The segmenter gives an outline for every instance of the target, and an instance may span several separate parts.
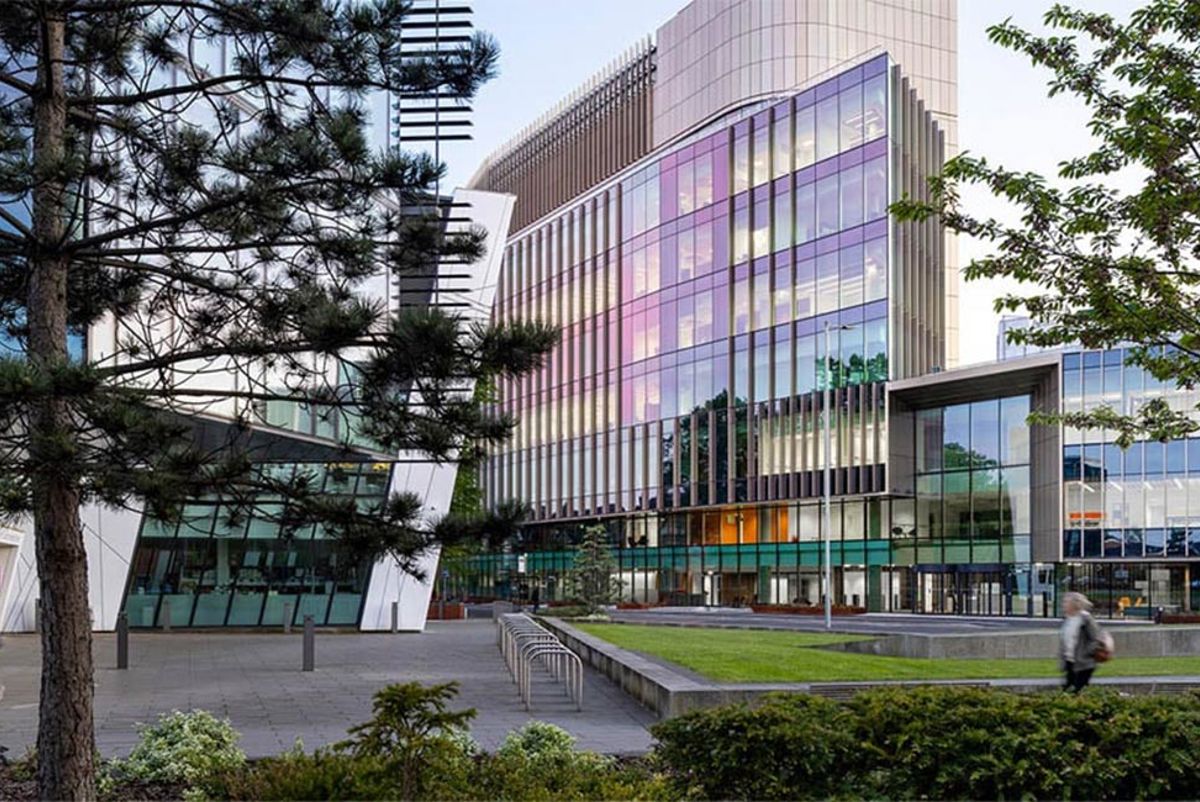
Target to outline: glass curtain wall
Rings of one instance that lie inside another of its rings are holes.
[[[916,519],[911,558],[919,576],[917,608],[927,612],[1003,614],[1027,612],[1030,595],[1030,463],[1029,430],[1025,421],[1030,411],[1028,394],[916,411]]]
[[[513,439],[495,452],[484,473],[488,503],[517,497],[532,504],[536,520],[754,501],[751,487],[761,465],[753,442],[783,407],[829,385],[840,388],[884,381],[888,375],[889,186],[888,61],[884,55],[780,103],[699,134],[514,239],[507,249],[495,313],[497,320],[541,319],[562,327],[562,342],[539,373],[498,387],[499,407],[521,421]],[[823,353],[826,322],[834,328],[830,354]]]
[[[1148,618],[1159,605],[1168,610],[1200,610],[1200,438],[1192,437],[1165,442],[1137,441],[1123,449],[1116,441],[1116,433],[1107,431],[1064,428],[1062,554],[1069,563],[1062,581],[1071,588],[1093,595],[1104,613],[1129,618]],[[1130,415],[1151,399],[1164,399],[1170,408],[1196,416],[1195,394],[1158,380],[1141,368],[1126,365],[1126,349],[1066,353],[1063,357],[1063,407],[1066,412],[1088,411],[1104,406]]]
[[[282,500],[261,499],[248,516],[235,511],[232,505],[215,498],[188,505],[179,523],[168,523],[145,516],[133,559],[125,605],[131,627],[281,626],[286,620],[299,624],[310,614],[318,625],[357,625],[372,564],[352,556],[317,524],[285,536],[279,521],[287,514]],[[308,473],[321,493],[355,499],[361,509],[379,503],[386,495],[390,480],[389,463],[274,463],[257,466],[256,470],[286,479],[297,471]]]

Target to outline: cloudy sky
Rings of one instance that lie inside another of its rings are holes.
[[[451,186],[465,183],[483,157],[613,59],[622,50],[655,29],[685,4],[686,0],[607,0],[598,3],[579,0],[474,0],[476,26],[495,35],[503,50],[499,77],[484,88],[475,105],[474,142],[450,147],[442,154],[449,166]],[[961,0],[959,7],[959,135],[962,148],[1010,167],[1052,173],[1058,162],[1088,145],[1083,107],[1066,98],[1047,99],[1044,75],[1018,57],[987,42],[986,27],[1011,16],[1018,24],[1039,30],[1041,17],[1052,0]],[[996,319],[991,300],[1005,288],[979,281],[962,286],[960,320],[972,322],[960,335],[961,363],[994,359]],[[1122,16],[1135,4],[1128,0],[1077,0],[1077,4]],[[980,212],[995,208],[986,196],[967,195],[965,201]],[[962,261],[982,252],[977,244],[965,241],[960,246]]]

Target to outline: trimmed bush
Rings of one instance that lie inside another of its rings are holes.
[[[734,705],[696,712],[654,726],[660,744],[655,750],[676,790],[694,799],[792,799],[837,796],[844,798],[943,799],[1200,799],[1200,773],[1194,770],[1194,751],[1200,740],[1200,697],[1124,696],[1094,688],[1079,696],[1054,693],[1024,695],[993,689],[949,687],[879,689],[863,692],[844,705],[804,696],[770,697],[759,706]]]
[[[878,689],[858,695],[849,703],[863,764],[853,770],[861,777],[860,792],[868,796],[923,796],[936,799],[968,798],[979,799],[1200,799],[1200,773],[1195,770],[1194,753],[1200,738],[1200,697],[1124,696],[1094,688],[1078,696],[1053,693],[1022,695],[989,689],[927,687],[912,689]]]
[[[676,791],[692,799],[821,799],[846,793],[845,765],[856,747],[851,716],[842,706],[821,698],[803,695],[773,695],[757,706],[733,705],[696,712],[662,722],[651,728],[659,743],[654,754],[666,767]]]
[[[463,714],[447,710],[453,686],[387,688],[377,700],[375,719],[354,730],[355,741],[308,756],[299,751],[230,771],[206,788],[214,796],[236,799],[285,800],[319,799],[506,800],[549,802],[560,800],[791,799],[1200,799],[1200,772],[1194,771],[1194,746],[1200,742],[1200,697],[1122,696],[1094,688],[1079,696],[1051,693],[1022,695],[994,689],[952,687],[886,688],[863,692],[846,704],[806,695],[771,695],[756,705],[732,705],[695,712],[652,727],[659,743],[650,759],[624,760],[575,749],[573,736],[554,725],[534,721],[511,734],[496,754],[482,754],[462,732]]]

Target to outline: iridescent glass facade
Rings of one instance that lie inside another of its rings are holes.
[[[453,566],[463,587],[532,582],[550,599],[581,526],[602,520],[618,548],[627,597],[632,600],[731,603],[815,601],[822,471],[828,459],[836,502],[835,527],[838,598],[864,606],[891,608],[884,567],[890,564],[891,502],[884,498],[887,433],[885,381],[909,364],[940,364],[941,314],[925,314],[925,305],[941,307],[940,229],[895,224],[887,207],[903,193],[917,194],[942,161],[938,130],[888,56],[879,56],[793,95],[741,109],[642,160],[562,209],[511,236],[495,310],[497,321],[530,319],[551,321],[562,329],[562,343],[540,373],[498,387],[498,405],[520,421],[515,437],[492,454],[482,470],[487,503],[519,498],[534,509],[517,554],[493,554]],[[826,420],[833,440],[827,456],[822,438]],[[508,577],[519,562],[529,577]]]

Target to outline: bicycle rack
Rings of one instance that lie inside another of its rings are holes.
[[[578,710],[583,710],[583,666],[579,656],[563,645],[557,637],[525,613],[501,615],[497,620],[497,645],[518,689],[526,710],[532,710],[533,671],[535,663],[543,668],[553,680],[563,682],[568,697],[575,702]]]

